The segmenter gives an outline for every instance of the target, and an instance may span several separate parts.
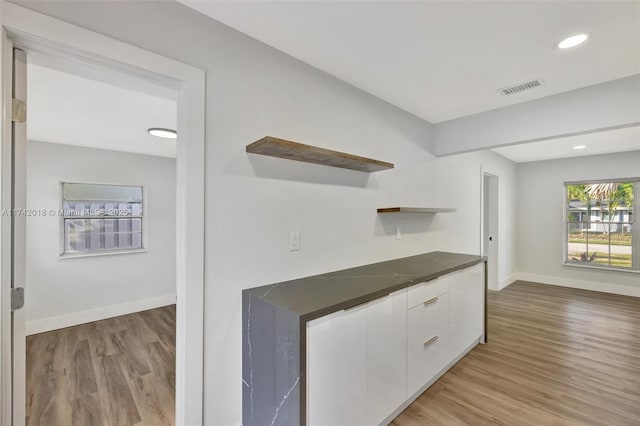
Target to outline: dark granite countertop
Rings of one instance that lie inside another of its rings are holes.
[[[288,310],[300,316],[302,321],[307,321],[381,297],[401,289],[462,269],[472,266],[485,260],[483,256],[444,252],[432,252],[430,253],[397,259],[288,281],[244,290],[253,296],[271,304]]]

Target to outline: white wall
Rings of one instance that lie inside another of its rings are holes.
[[[439,156],[524,142],[530,142],[602,129],[640,123],[640,75],[636,75],[522,103],[436,124],[434,128],[434,154]]]
[[[175,277],[175,159],[56,144],[29,141],[27,145],[27,209],[60,209],[60,181],[141,185],[145,187],[147,202],[147,252],[126,254],[60,259],[60,218],[54,215],[27,217],[26,292],[26,308],[27,333],[30,334],[174,303],[176,290]]]
[[[28,2],[23,5],[207,70],[206,116],[205,367],[205,424],[215,426],[241,424],[241,289],[283,280],[436,250],[480,253],[481,168],[500,176],[501,188],[502,263],[500,267],[502,279],[514,273],[515,237],[506,238],[513,226],[515,164],[494,153],[484,152],[437,159],[430,154],[432,125],[176,3]],[[266,134],[394,162],[396,169],[368,175],[358,172],[245,154],[245,146]],[[394,205],[456,207],[458,212],[434,215],[376,215],[376,208]],[[301,251],[288,252],[289,230],[301,230]],[[401,226],[404,239],[396,241],[394,227]]]
[[[640,151],[526,163],[519,164],[517,168],[517,228],[518,278],[538,282],[630,295],[640,296],[640,276],[636,273],[598,270],[567,266],[563,266],[563,228],[564,182],[597,179],[636,177],[640,174]]]

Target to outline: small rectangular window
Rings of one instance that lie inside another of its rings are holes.
[[[640,250],[640,234],[637,225],[637,202],[640,189],[640,178],[616,179],[604,181],[565,183],[566,203],[565,228],[566,233],[565,246],[565,264],[576,265],[627,270],[640,270],[639,254]]]
[[[136,186],[72,183],[62,182],[63,234],[63,255],[95,254],[144,250],[144,191],[142,186]]]

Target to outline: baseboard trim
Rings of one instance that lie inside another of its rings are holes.
[[[550,276],[528,273],[520,272],[515,274],[517,280],[536,282],[544,284],[594,291],[629,296],[640,297],[640,287],[635,287],[606,283],[591,281],[571,279],[567,278]]]
[[[499,286],[498,291],[502,290],[517,280],[517,274],[515,273],[499,281]]]
[[[31,335],[72,326],[119,316],[170,305],[176,303],[176,294],[169,294],[150,298],[127,302],[122,304],[114,305],[58,316],[35,320],[26,322],[26,335]]]

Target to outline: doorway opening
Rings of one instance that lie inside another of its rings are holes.
[[[152,128],[177,129],[177,91],[120,72],[100,69],[85,63],[32,51],[16,51],[16,59],[26,56],[28,118],[26,139],[23,159],[14,164],[24,164],[26,175],[26,211],[37,213],[26,217],[25,274],[26,389],[25,424],[66,425],[78,420],[85,424],[136,424],[173,425],[175,417],[176,289],[176,139],[158,138],[147,131]]]
[[[116,70],[175,90],[177,94],[176,203],[176,274],[175,419],[175,424],[201,424],[203,412],[203,306],[204,274],[204,116],[205,78],[203,70],[32,11],[4,1],[1,6],[2,37],[0,52],[2,56],[1,74],[3,106],[0,199],[2,209],[8,211],[26,205],[26,177],[19,146],[14,146],[14,136],[26,131],[26,125],[20,125],[21,102],[27,95],[13,90],[14,74],[14,49],[42,53],[84,63],[102,70]],[[0,423],[18,426],[25,423],[25,369],[25,310],[19,302],[20,289],[24,284],[17,272],[25,270],[23,248],[14,242],[27,240],[17,236],[25,230],[24,216],[7,215],[0,218],[0,273],[2,285],[0,289]]]

